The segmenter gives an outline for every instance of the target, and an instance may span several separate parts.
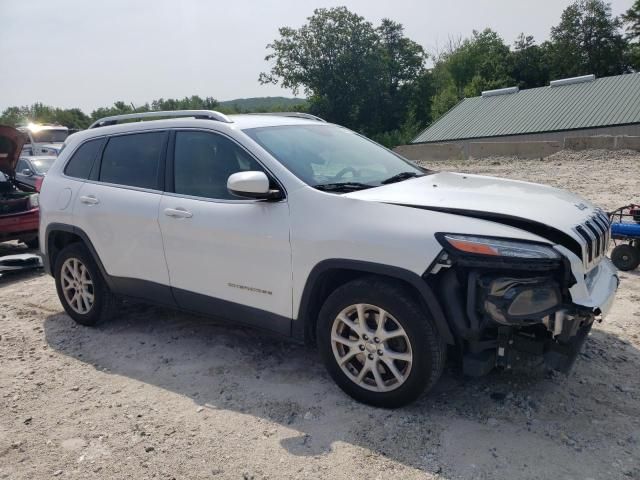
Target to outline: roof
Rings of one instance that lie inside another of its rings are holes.
[[[417,136],[411,143],[426,143],[536,133],[592,128],[640,123],[640,73],[634,73],[597,79],[593,81],[564,84],[557,86],[548,86],[495,95],[466,98],[441,118]]]

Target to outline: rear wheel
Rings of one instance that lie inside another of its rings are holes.
[[[427,312],[398,285],[373,278],[351,281],[339,288],[329,296],[321,310],[317,328],[318,346],[325,365],[332,377],[343,390],[358,401],[380,407],[391,408],[402,406],[414,400],[426,389],[431,387],[441,375],[445,358],[445,346],[434,327]]]
[[[64,248],[57,256],[54,269],[55,279],[58,296],[66,312],[79,324],[93,326],[111,316],[115,304],[113,296],[104,281],[96,264],[91,255],[82,244],[74,243]]]
[[[640,250],[633,245],[623,244],[615,247],[611,254],[611,260],[618,269],[624,271],[628,271],[636,269],[640,263]]]

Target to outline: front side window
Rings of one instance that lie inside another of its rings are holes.
[[[109,139],[103,153],[100,171],[99,180],[103,182],[134,187],[153,189],[158,189],[159,179],[159,170],[166,134],[165,132],[150,132],[146,133],[132,134],[113,137]]]
[[[64,172],[68,176],[81,179],[88,179],[96,157],[99,151],[103,141],[102,137],[97,139],[90,140],[82,144],[73,154],[66,166]]]
[[[180,194],[215,199],[229,199],[238,200],[239,197],[232,195],[227,188],[227,181],[230,175],[243,171],[264,171],[257,161],[250,156],[234,142],[224,136],[208,132],[196,131],[177,131],[175,139],[174,164],[174,192]]]
[[[288,169],[307,184],[319,188],[325,186],[348,185],[366,188],[425,174],[425,171],[369,140],[347,129],[333,125],[288,125],[247,129],[243,131],[269,152]]]

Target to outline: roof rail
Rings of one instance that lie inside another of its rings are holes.
[[[179,110],[175,111],[156,111],[135,113],[118,115],[101,118],[90,125],[89,129],[105,126],[114,125],[126,120],[141,120],[160,117],[165,118],[169,118],[192,117],[198,119],[206,119],[228,123],[233,123],[227,116],[219,112],[211,110]]]
[[[307,119],[322,122],[327,122],[325,120],[317,116],[308,113],[300,112],[266,112],[262,113],[258,112],[259,113],[247,113],[250,115],[267,115],[274,116],[291,117]]]

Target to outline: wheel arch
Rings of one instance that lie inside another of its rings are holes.
[[[111,288],[111,278],[107,273],[94,247],[87,234],[81,229],[73,225],[58,223],[53,223],[47,226],[45,233],[45,241],[44,243],[45,249],[43,262],[46,272],[53,276],[56,258],[60,251],[67,246],[73,243],[81,243],[86,247],[93,258],[108,286]]]
[[[398,282],[410,288],[409,292],[428,310],[434,321],[435,326],[445,343],[450,344],[455,343],[451,330],[438,300],[433,291],[423,278],[415,273],[402,268],[370,262],[345,259],[328,259],[317,264],[311,271],[307,278],[301,298],[297,316],[292,325],[292,336],[308,343],[315,343],[315,330],[319,311],[327,297],[337,288],[352,280],[363,276],[374,275]]]

